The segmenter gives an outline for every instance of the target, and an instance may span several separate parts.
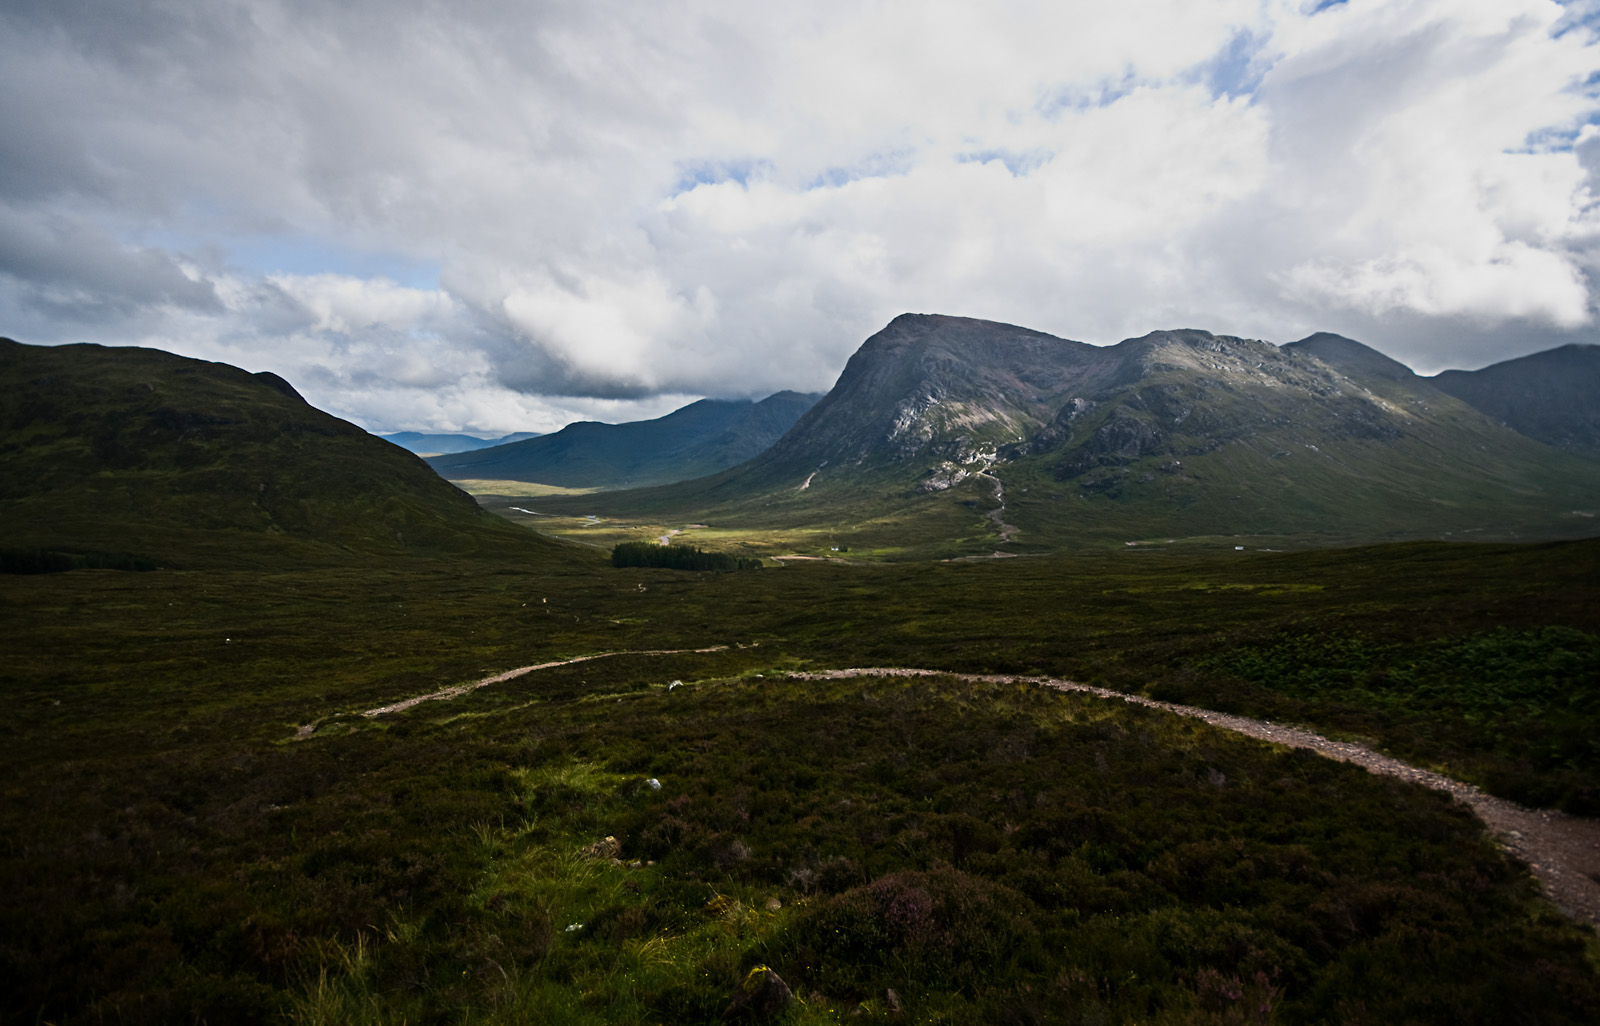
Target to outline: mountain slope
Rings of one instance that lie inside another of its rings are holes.
[[[281,378],[149,349],[92,345],[34,346],[0,339],[0,528],[8,548],[134,553],[171,565],[212,565],[229,561],[333,558],[342,553],[367,555],[500,553],[521,557],[550,551],[550,545],[479,510],[469,496],[438,478],[416,457],[310,406]]]
[[[1593,533],[1600,468],[1513,432],[1366,346],[1338,336],[1319,335],[1285,346],[1192,330],[1157,332],[1097,348],[1009,325],[954,317],[903,315],[861,346],[830,393],[767,452],[739,468],[696,482],[610,498],[599,508],[808,529],[821,525],[853,549],[913,537],[957,551],[1137,542],[1158,537],[1287,539],[1322,545],[1420,537],[1527,537]]]
[[[451,479],[493,479],[532,482],[558,486],[602,489],[645,486],[699,477],[734,466],[762,452],[789,429],[819,397],[785,390],[760,401],[704,399],[658,419],[614,425],[580,421],[548,435],[471,452],[433,457],[427,461],[441,475]]]
[[[1072,509],[1080,535],[1095,529],[1134,540],[1162,534],[1309,537],[1335,543],[1431,536],[1500,537],[1588,532],[1594,519],[1574,515],[1574,509],[1591,513],[1600,489],[1600,473],[1504,428],[1410,374],[1408,369],[1354,341],[1326,335],[1283,347],[1197,331],[1158,332],[1111,347],[1125,354],[1123,384],[1087,398],[1095,407],[1075,419],[1066,441],[1049,450],[1050,492]],[[1061,521],[1036,508],[1016,510],[1016,524],[1035,521],[1040,535],[1062,537]],[[1014,473],[1040,480],[1039,467],[1022,460]]]
[[[1577,454],[1600,459],[1600,346],[1573,344],[1503,362],[1474,371],[1447,370],[1429,380],[1433,386],[1460,399],[1527,436]]]

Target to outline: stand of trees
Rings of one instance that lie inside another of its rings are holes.
[[[722,571],[759,568],[762,564],[759,559],[705,551],[693,546],[675,544],[661,545],[650,542],[623,542],[612,549],[612,566],[617,567],[656,567],[687,570],[709,570]]]
[[[31,574],[54,573],[80,569],[106,569],[130,571],[151,571],[157,569],[157,565],[152,559],[124,553],[85,552],[77,553],[38,549],[0,548],[0,574]]]

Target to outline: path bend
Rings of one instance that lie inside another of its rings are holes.
[[[513,669],[475,681],[450,687],[383,706],[363,711],[361,716],[370,717],[404,711],[426,701],[451,699],[486,686],[510,680],[534,671],[619,656],[659,656],[683,654],[705,654],[728,650],[728,645],[718,645],[702,648],[666,650],[619,650],[530,665]]]
[[[1388,775],[1449,794],[1469,807],[1508,852],[1525,862],[1552,901],[1566,914],[1600,932],[1600,822],[1552,810],[1531,809],[1488,794],[1476,787],[1432,771],[1421,769],[1357,743],[1336,741],[1302,729],[1045,676],[1002,674],[972,674],[922,668],[869,667],[787,673],[789,680],[837,680],[858,677],[946,677],[988,683],[1028,683],[1070,693],[1082,693],[1198,719],[1219,728],[1361,766],[1372,773]],[[401,712],[428,701],[450,699],[539,670],[620,656],[656,656],[712,653],[728,649],[728,645],[686,649],[612,651],[529,665],[361,712],[366,718]],[[300,726],[297,737],[310,737],[317,724]]]
[[[1357,743],[1334,741],[1306,730],[1049,677],[1038,676],[954,673],[929,669],[880,667],[789,673],[790,679],[833,680],[864,676],[945,676],[988,683],[1030,683],[1066,692],[1085,693],[1205,721],[1214,726],[1276,744],[1309,750],[1325,757],[1356,764],[1373,773],[1392,776],[1452,795],[1471,809],[1507,851],[1526,863],[1553,903],[1570,917],[1600,930],[1600,821],[1574,816],[1555,810],[1531,809],[1488,794],[1474,786],[1428,770],[1421,769]]]

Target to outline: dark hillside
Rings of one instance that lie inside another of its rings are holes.
[[[135,554],[171,566],[244,560],[367,555],[504,553],[508,556],[552,551],[550,546],[479,510],[469,496],[435,476],[420,459],[308,404],[280,377],[146,349],[90,345],[32,346],[0,339],[0,523],[8,549]]]
[[[1429,380],[1437,388],[1452,395],[1527,436],[1579,455],[1600,459],[1600,346],[1572,344],[1472,371],[1448,370]]]
[[[463,453],[432,457],[427,461],[439,474],[452,479],[486,479],[524,481],[564,487],[610,489],[664,484],[713,474],[756,456],[784,434],[817,400],[817,395],[783,391],[759,401],[703,399],[655,420],[618,424],[579,422],[547,435]]]

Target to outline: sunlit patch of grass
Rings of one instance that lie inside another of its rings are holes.
[[[450,483],[475,496],[499,498],[511,503],[524,498],[536,498],[554,495],[588,495],[600,490],[596,488],[559,486],[532,482],[500,479],[452,478]]]

